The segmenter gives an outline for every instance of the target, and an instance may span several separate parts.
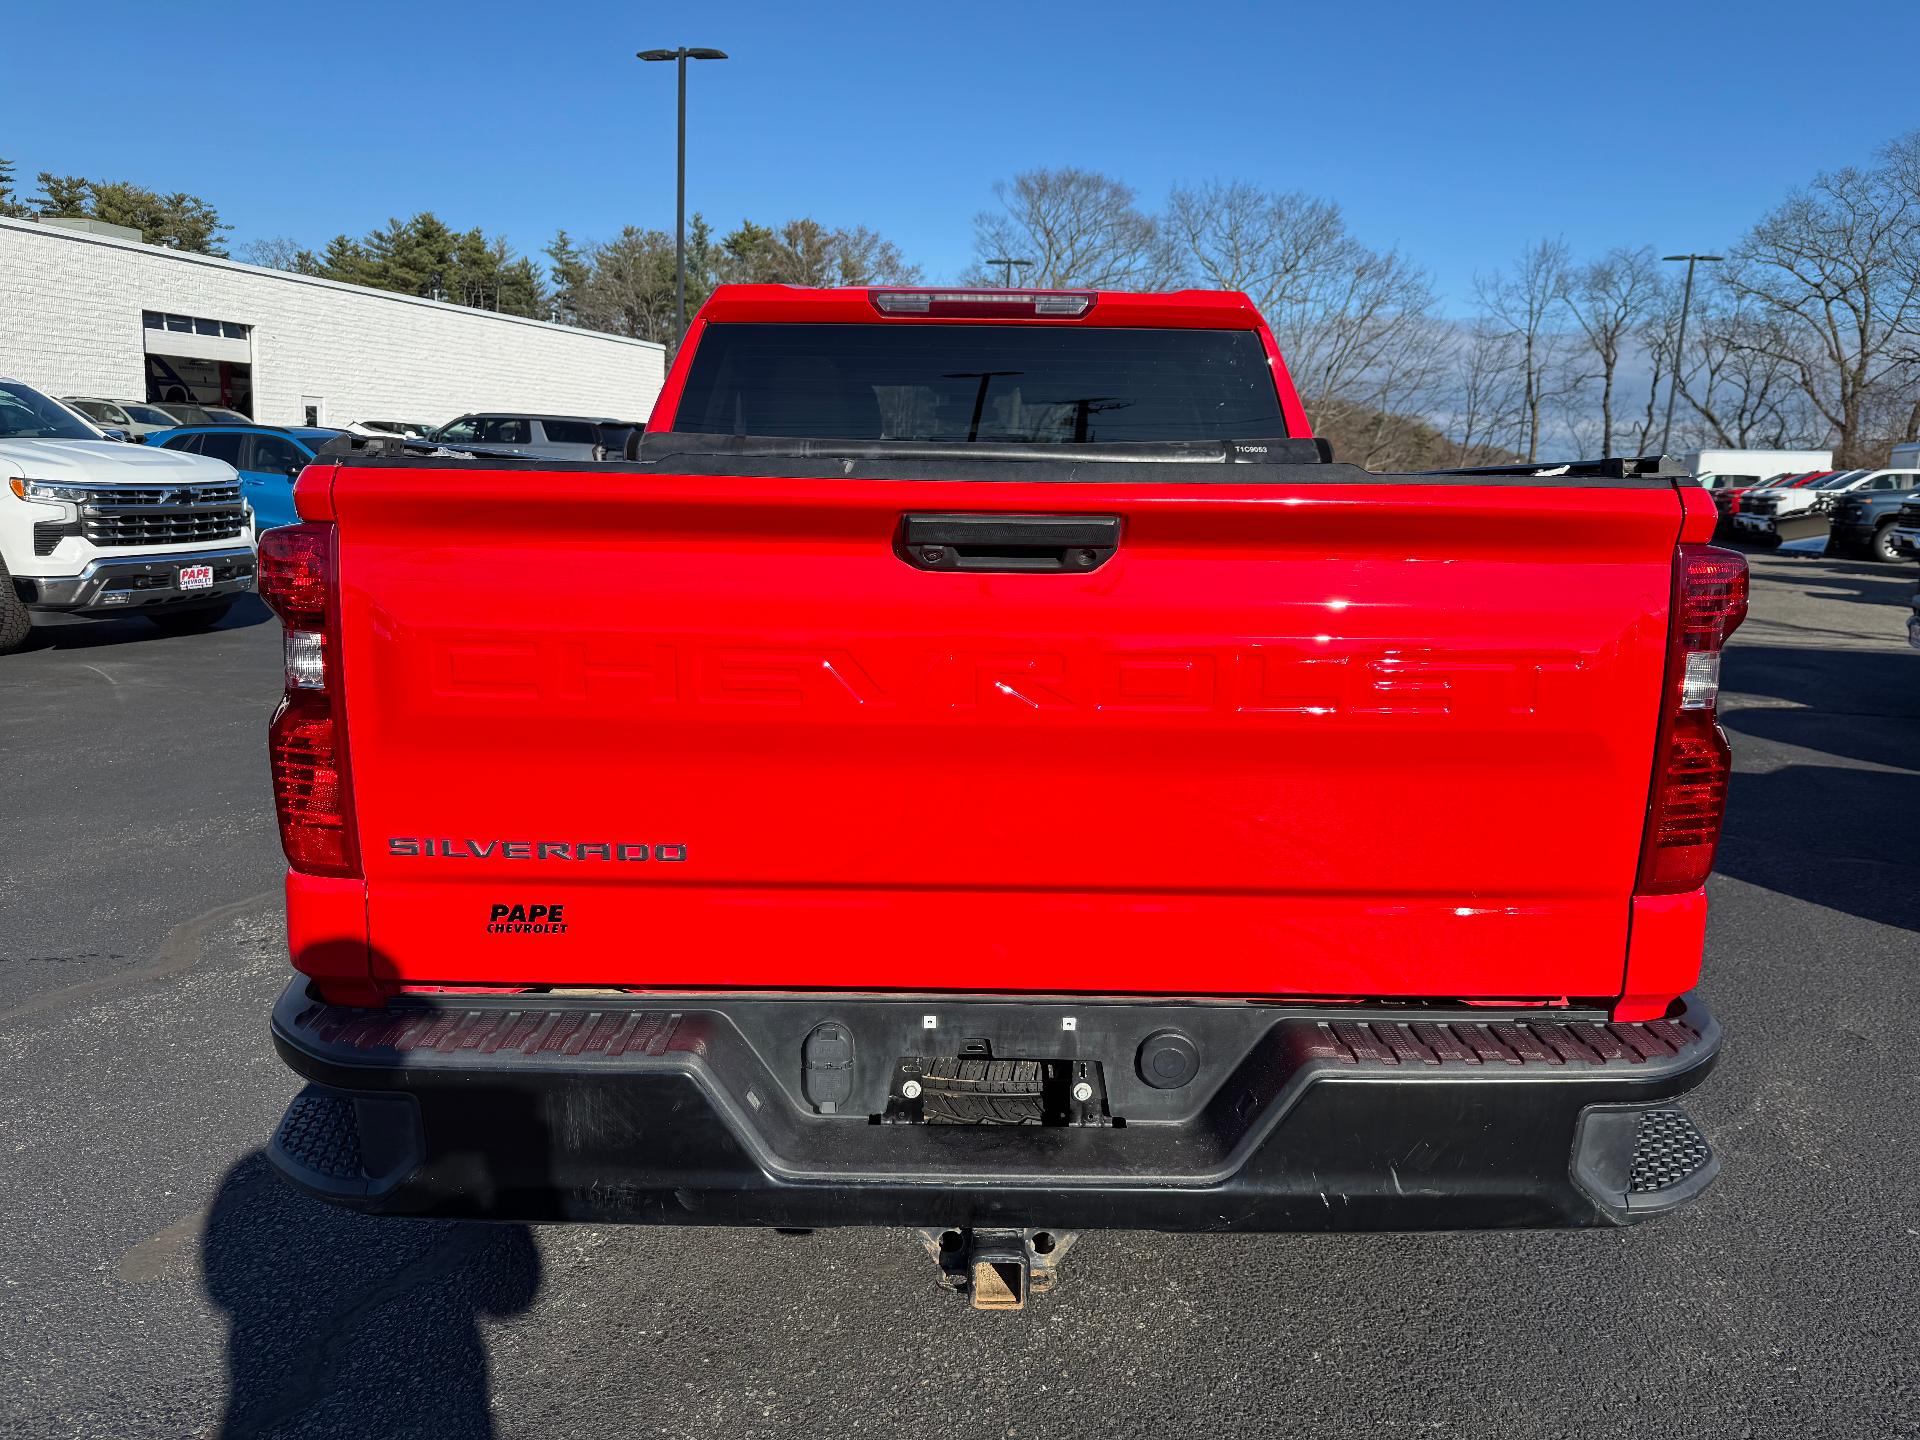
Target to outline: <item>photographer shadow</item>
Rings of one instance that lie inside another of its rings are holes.
[[[519,1314],[531,1306],[540,1286],[542,1265],[526,1225],[379,1218],[315,1201],[278,1177],[262,1152],[242,1158],[222,1179],[203,1234],[202,1259],[207,1292],[229,1319],[228,1393],[218,1434],[225,1440],[272,1436],[493,1436],[488,1356],[478,1319]]]

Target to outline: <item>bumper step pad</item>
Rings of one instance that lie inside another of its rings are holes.
[[[1683,1184],[1713,1161],[1712,1149],[1689,1115],[1679,1109],[1654,1109],[1641,1113],[1629,1173],[1629,1194],[1650,1196]]]
[[[313,1173],[340,1180],[364,1179],[358,1130],[351,1099],[320,1091],[310,1086],[295,1095],[272,1141],[274,1149],[294,1163]]]
[[[325,1198],[351,1203],[385,1191],[415,1169],[423,1159],[417,1112],[411,1097],[388,1095],[353,1095],[310,1084],[293,1098],[268,1147],[268,1157],[284,1174]]]
[[[1580,1122],[1572,1170],[1575,1181],[1599,1206],[1622,1221],[1637,1220],[1668,1212],[1699,1196],[1716,1178],[1720,1163],[1696,1124],[1684,1110],[1663,1106],[1608,1106],[1591,1108]]]

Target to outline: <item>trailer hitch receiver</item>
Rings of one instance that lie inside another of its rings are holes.
[[[1021,1310],[1030,1297],[1046,1294],[1055,1284],[1060,1263],[1078,1235],[1074,1232],[1052,1230],[959,1228],[921,1231],[923,1244],[940,1269],[940,1285],[969,1294],[975,1310]]]

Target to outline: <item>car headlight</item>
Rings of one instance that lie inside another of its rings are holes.
[[[70,522],[78,519],[75,488],[58,483],[15,476],[8,479],[8,488],[15,497],[29,503],[39,504],[60,512],[62,520]]]

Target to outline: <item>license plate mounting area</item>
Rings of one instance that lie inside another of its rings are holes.
[[[1109,1114],[1100,1062],[1081,1059],[996,1058],[982,1042],[974,1041],[958,1055],[904,1056],[896,1066],[882,1123],[948,1126],[1108,1127],[1116,1123]]]

